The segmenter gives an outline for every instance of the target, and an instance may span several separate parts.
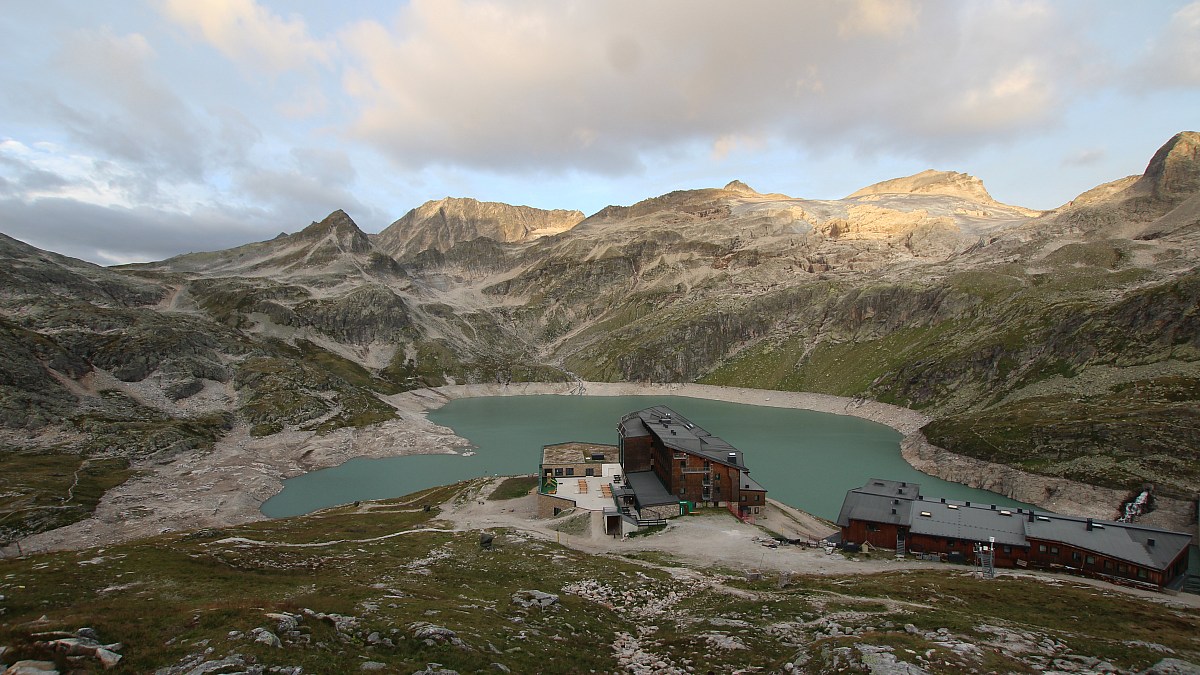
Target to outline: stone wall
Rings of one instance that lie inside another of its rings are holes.
[[[679,508],[678,504],[663,505],[648,507],[639,510],[639,517],[642,519],[655,519],[660,518],[665,519],[674,517],[679,515]]]
[[[562,511],[577,507],[574,501],[561,497],[539,493],[538,496],[538,518],[550,518],[556,515],[554,509],[556,508]]]

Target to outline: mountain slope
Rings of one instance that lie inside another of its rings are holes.
[[[1152,481],[1163,495],[1189,497],[1200,489],[1196,410],[1200,399],[1199,166],[1196,133],[1186,131],[1155,152],[1144,174],[1099,186],[1060,208],[1043,214],[997,203],[978,180],[964,174],[927,172],[870,186],[842,200],[813,200],[758,192],[736,181],[722,188],[678,191],[589,216],[459,200],[440,200],[415,209],[379,236],[369,238],[340,210],[296,233],[225,251],[190,254],[151,264],[105,270],[0,239],[0,342],[0,394],[8,404],[0,421],[11,448],[43,448],[24,429],[69,431],[72,452],[146,456],[203,447],[230,425],[244,424],[256,434],[369,425],[391,416],[385,395],[426,385],[533,380],[691,381],[869,397],[916,408],[935,418],[928,435],[955,452],[1020,466],[1026,470],[1130,490]]]
[[[584,216],[580,211],[556,210],[543,210],[525,206],[515,206],[492,202],[481,202],[468,198],[448,198],[427,202],[390,225],[375,237],[375,243],[391,256],[400,259],[428,250],[443,252],[457,243],[485,237],[504,243],[520,243],[566,231],[583,220]]]

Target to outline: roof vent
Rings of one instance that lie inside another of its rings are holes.
[[[946,504],[946,500],[944,497],[940,499],[940,502],[944,504],[945,502]]]
[[[897,499],[893,499],[893,504],[899,504],[899,500]]]
[[[991,506],[990,504],[990,509],[994,511],[994,510],[998,510],[997,509],[996,505],[992,504]]]
[[[1150,547],[1154,547],[1156,543],[1155,539],[1153,538],[1148,538],[1147,541],[1147,546]]]
[[[893,508],[892,507],[891,512],[892,515],[896,515],[897,513],[897,509]]]
[[[677,434],[676,430],[672,429],[671,430],[671,435],[677,435]]]
[[[1012,512],[1009,510],[1001,510],[1000,509],[999,514],[1005,516],[1012,516]]]
[[[1087,518],[1086,521],[1086,530],[1088,531],[1092,531],[1093,529],[1094,524],[1092,518]]]
[[[605,459],[605,454],[598,452],[593,452],[591,455],[591,459],[597,461],[601,461]]]
[[[970,501],[966,501],[965,504],[965,506],[969,507],[971,506],[971,502]]]
[[[902,487],[907,487],[907,483],[905,482],[901,482],[900,485]]]
[[[947,508],[950,509],[957,510],[959,507],[957,505],[951,504],[947,504]]]
[[[1048,517],[1042,516],[1037,516],[1037,520],[1044,522],[1049,522],[1052,520]]]
[[[926,517],[930,517],[932,516],[931,512],[925,511],[921,511],[919,516]]]

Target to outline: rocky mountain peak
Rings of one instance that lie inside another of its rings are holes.
[[[348,214],[339,208],[319,222],[314,222],[296,235],[297,239],[308,240],[321,240],[331,236],[335,238],[346,251],[357,253],[368,252],[371,248],[371,244],[367,236],[357,225]]]
[[[1175,135],[1156,152],[1150,161],[1140,181],[1144,187],[1149,187],[1155,196],[1169,199],[1184,197],[1200,191],[1200,132],[1184,131]]]
[[[724,186],[724,190],[743,194],[754,195],[758,195],[758,192],[740,180],[733,180]]]
[[[444,252],[457,243],[483,237],[506,243],[519,243],[569,230],[584,219],[584,214],[576,210],[547,210],[494,202],[482,202],[474,199],[448,197],[428,202],[410,211],[376,236],[376,244],[390,255],[401,257],[429,249],[435,249]]]
[[[896,194],[944,195],[966,199],[991,205],[996,202],[988,192],[979,178],[964,173],[934,170],[930,169],[910,176],[883,181],[863,188],[849,195],[847,199],[871,195]]]

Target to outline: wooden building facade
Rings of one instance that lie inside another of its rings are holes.
[[[713,436],[666,406],[657,406],[629,414],[622,418],[618,427],[618,450],[622,467],[627,474],[652,470],[669,494],[681,502],[726,507],[743,518],[760,516],[766,505],[766,490],[751,478],[741,452],[719,437]]]
[[[1187,572],[1191,535],[1136,524],[1042,513],[1033,510],[925,497],[917,484],[876,479],[848,492],[837,521],[844,542],[863,543],[904,553],[935,555],[944,559],[975,563],[979,545],[993,549],[995,567],[1035,567],[1063,570],[1106,579],[1161,588],[1175,581]]]

